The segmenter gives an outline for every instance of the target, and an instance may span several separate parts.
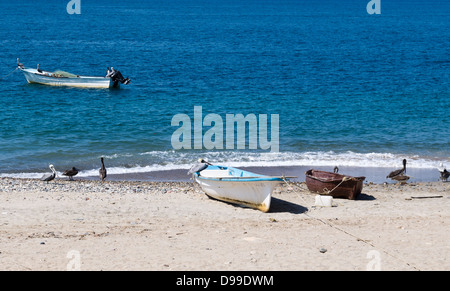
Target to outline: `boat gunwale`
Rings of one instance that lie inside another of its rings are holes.
[[[349,180],[364,181],[366,177],[362,176],[357,177],[335,173],[327,172],[325,171],[315,170],[312,169],[305,172],[305,175],[310,178],[324,183],[330,183],[341,182],[345,177]],[[328,178],[322,177],[318,177],[313,175],[313,172],[318,172],[325,173],[331,177]]]
[[[200,179],[212,181],[235,182],[260,182],[265,181],[269,182],[274,181],[279,182],[283,182],[283,179],[279,177],[274,177],[265,175],[257,174],[252,172],[239,169],[236,168],[217,165],[211,165],[209,166],[220,168],[218,169],[225,170],[238,170],[245,174],[245,173],[249,173],[251,175],[256,175],[254,176],[215,176],[208,177],[202,176],[199,172],[193,174]]]
[[[269,182],[272,181],[283,182],[282,178],[266,176],[266,177],[262,176],[258,177],[232,177],[234,176],[226,177],[206,177],[202,176],[197,173],[195,173],[196,177],[200,179],[213,181],[234,182],[258,182],[265,181]]]
[[[110,77],[102,76],[90,76],[80,75],[76,75],[77,77],[54,76],[50,76],[45,74],[46,73],[50,74],[54,74],[54,72],[44,71],[40,72],[35,69],[27,68],[20,68],[21,71],[24,72],[42,77],[46,77],[52,79],[63,79],[67,80],[74,79],[72,80],[87,79],[99,79],[101,78],[106,80],[107,79],[111,79]]]

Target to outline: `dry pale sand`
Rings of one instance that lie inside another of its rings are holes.
[[[410,184],[403,186],[392,184],[365,185],[360,199],[355,201],[335,199],[336,207],[314,207],[314,195],[304,190],[305,184],[290,188],[284,184],[274,193],[270,213],[264,213],[210,199],[191,183],[179,182],[112,182],[56,180],[47,184],[40,181],[3,178],[0,183],[0,270],[7,270],[275,270],[449,270],[450,238],[450,183],[435,182]],[[416,198],[425,196],[443,196],[438,198]]]

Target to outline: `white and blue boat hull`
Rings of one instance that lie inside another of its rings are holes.
[[[275,188],[283,182],[283,178],[261,175],[235,168],[216,166],[210,166],[198,173],[194,173],[194,179],[200,186],[207,195],[218,200],[253,208],[267,213],[270,209],[272,193]]]
[[[41,71],[40,73],[37,69],[21,68],[21,72],[22,71],[28,83],[34,83],[52,86],[63,86],[83,88],[109,88],[116,87],[120,86],[114,82],[111,77],[98,77],[88,76],[66,77],[55,77],[50,74],[52,73]]]

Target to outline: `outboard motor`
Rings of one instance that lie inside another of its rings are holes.
[[[120,71],[116,71],[113,67],[111,67],[111,71],[108,69],[106,77],[110,77],[113,81],[114,83],[114,87],[116,87],[117,86],[119,82],[125,85],[129,84],[132,81],[127,77],[128,78],[124,78]]]

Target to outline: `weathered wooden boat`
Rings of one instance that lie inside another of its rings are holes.
[[[34,83],[52,86],[64,86],[84,88],[120,88],[120,84],[130,84],[130,78],[123,78],[122,74],[113,68],[107,70],[107,75],[103,77],[101,76],[84,76],[73,74],[63,71],[56,71],[52,72],[41,70],[38,65],[36,69],[26,68],[23,64],[19,63],[19,58],[17,61],[18,69],[22,71],[28,83]]]
[[[208,196],[219,200],[252,208],[265,212],[269,211],[271,203],[271,196],[274,188],[283,182],[284,177],[277,177],[262,175],[235,168],[215,165],[205,165],[199,168],[199,171],[193,173],[194,181],[199,184],[202,189]]]
[[[329,172],[310,169],[305,173],[306,177],[305,181],[309,191],[320,194],[325,195],[330,195],[335,198],[344,198],[353,200],[356,199],[361,192],[363,187],[363,182],[365,179],[365,177],[355,177]]]

